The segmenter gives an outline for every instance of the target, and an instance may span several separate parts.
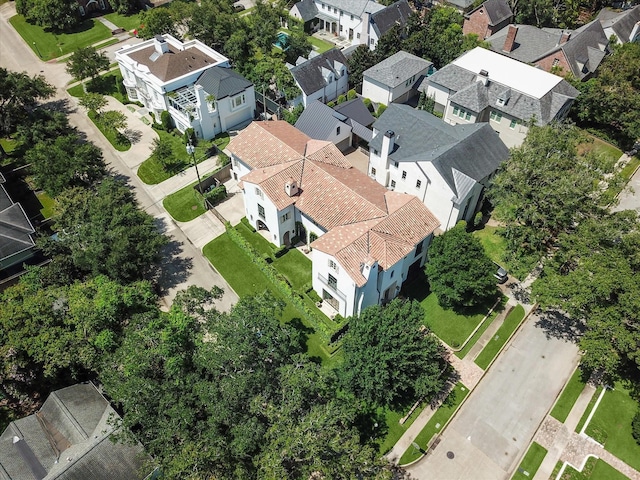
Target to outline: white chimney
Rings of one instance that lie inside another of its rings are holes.
[[[167,43],[165,38],[160,35],[156,35],[154,38],[154,45],[156,52],[160,54],[161,55],[170,51],[169,46],[169,44]]]
[[[290,197],[295,196],[298,192],[299,191],[297,183],[293,178],[289,178],[285,184],[285,193]]]
[[[489,82],[488,73],[485,69],[481,70],[480,71],[476,78],[476,81],[481,83],[485,86],[487,86]]]
[[[382,141],[382,152],[386,157],[393,151],[395,144],[395,133],[391,130],[387,130],[384,135]]]

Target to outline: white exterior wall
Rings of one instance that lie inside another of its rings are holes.
[[[310,243],[309,238],[310,233],[315,233],[318,238],[324,234],[326,230],[320,226],[315,224],[312,219],[303,213],[296,209],[296,220],[301,222],[306,231],[307,237],[306,239],[307,243]]]
[[[447,105],[449,96],[451,92],[446,88],[439,85],[435,85],[429,84],[426,93],[427,97],[433,97],[435,102],[435,109],[440,112],[443,112],[446,105]]]
[[[356,298],[356,284],[343,267],[334,257],[318,250],[313,250],[312,273],[312,280],[313,288],[320,297],[323,298],[323,290],[329,293],[339,304],[338,312],[345,317],[353,315]],[[330,288],[328,283],[329,273],[337,280],[337,289]],[[329,262],[330,259],[337,263],[337,270],[329,268]]]
[[[387,105],[390,103],[392,98],[390,90],[385,86],[367,76],[363,76],[362,95],[363,97],[368,98],[372,101],[376,103],[380,103]]]
[[[352,31],[353,37],[350,41],[352,45],[357,45],[361,43],[360,37],[363,29],[363,19],[357,16],[344,11],[337,7],[331,7],[321,1],[316,1],[315,3],[319,13],[324,15],[333,19],[335,23],[335,30],[338,36],[348,39],[350,35],[350,30]],[[324,30],[333,32],[334,30],[329,30],[329,26],[327,25]]]
[[[279,246],[279,240],[281,236],[280,232],[279,213],[277,209],[258,185],[250,183],[244,183],[244,192],[245,210],[247,218],[252,226],[258,230],[259,226],[258,222],[261,221],[266,225],[270,233],[269,238],[272,243]],[[258,205],[263,206],[265,214],[264,218],[259,215]],[[263,192],[261,197],[258,192]]]

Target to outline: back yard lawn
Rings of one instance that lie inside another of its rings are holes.
[[[47,31],[41,27],[27,23],[25,19],[21,15],[17,15],[8,20],[25,41],[28,46],[30,46],[39,57],[46,61],[73,52],[79,48],[88,46],[111,37],[111,33],[109,29],[97,20],[90,19],[83,22],[73,30],[68,32],[58,34]]]

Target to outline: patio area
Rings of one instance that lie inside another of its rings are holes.
[[[347,39],[343,37],[337,36],[333,33],[324,30],[320,30],[312,34],[312,36],[321,40],[334,44],[337,48],[342,49],[350,46],[351,42]]]

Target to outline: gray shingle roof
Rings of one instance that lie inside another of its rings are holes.
[[[370,22],[379,39],[390,30],[395,25],[404,26],[412,12],[407,0],[400,0],[379,11],[374,13],[370,17]]]
[[[577,78],[582,79],[595,71],[605,56],[607,47],[609,42],[599,21],[595,20],[575,31],[571,36],[567,42],[560,46],[569,62],[573,75]]]
[[[322,0],[325,4],[361,18],[364,12],[372,13],[381,9],[385,8],[385,7],[372,0]]]
[[[322,70],[323,68],[331,70],[337,76],[341,76],[340,71],[335,69],[340,65],[344,66],[345,72],[347,68],[347,61],[343,54],[334,48],[321,54],[309,59],[305,62],[295,66],[290,69],[292,75],[304,93],[309,95],[321,89],[326,85]]]
[[[318,10],[315,4],[314,0],[303,0],[296,3],[295,6],[300,14],[303,22],[309,21],[315,18],[318,13]]]
[[[514,46],[511,52],[504,52],[503,48],[509,30],[509,26],[503,28],[485,40],[491,45],[491,49],[497,52],[526,63],[532,63],[544,53],[556,47],[561,35],[559,32],[553,32],[528,25],[518,24],[516,37]]]
[[[483,3],[464,16],[469,17],[473,13],[481,8],[483,8],[489,20],[489,25],[493,26],[498,24],[507,19],[512,17],[513,13],[508,3],[504,0],[487,0]]]
[[[238,94],[250,87],[252,83],[241,75],[229,68],[224,68],[216,66],[207,70],[200,76],[196,82],[197,85],[201,85],[208,94],[214,95],[216,99],[221,99],[229,96],[233,96]]]
[[[372,116],[360,97],[334,106],[334,110],[340,113],[364,126],[371,126],[375,121],[375,117]]]
[[[52,393],[37,414],[11,422],[0,437],[0,478],[10,480],[24,480],[36,478],[47,480],[132,480],[145,478],[149,472],[142,472],[145,462],[150,460],[140,444],[132,445],[112,442],[110,438],[115,430],[108,420],[117,414],[92,384],[78,384]],[[60,453],[55,452],[50,441],[55,444]],[[15,436],[20,440],[14,444]],[[36,477],[33,472],[41,474]]]
[[[452,5],[464,10],[471,6],[474,2],[474,0],[443,0],[442,4],[443,3]]]
[[[424,111],[414,109],[407,105],[390,104],[373,126],[378,133],[371,141],[370,148],[381,150],[383,133],[391,129],[395,134],[395,147],[389,158],[399,162],[431,162],[454,193],[460,197],[464,196],[469,187],[456,172],[459,172],[476,181],[481,181],[497,169],[501,163],[508,158],[509,151],[492,128],[486,123],[451,125]]]
[[[27,217],[21,205],[13,202],[2,185],[0,185],[0,261],[1,261],[11,256],[29,249],[36,245],[32,237],[35,231],[31,223]],[[4,178],[0,178],[0,183],[4,182]]]
[[[427,79],[430,84],[440,85],[454,92],[450,96],[451,102],[478,113],[490,106],[516,118],[528,121],[535,116],[537,124],[542,125],[546,124],[555,118],[566,102],[576,98],[579,92],[567,82],[562,80],[539,99],[521,92],[517,90],[518,79],[514,78],[513,85],[503,85],[489,79],[487,87],[477,82],[475,73],[450,63]],[[505,105],[497,106],[497,99],[509,86],[512,90],[511,97]]]
[[[403,83],[409,78],[422,72],[430,67],[433,63],[404,51],[400,51],[363,72],[363,78],[369,78],[386,86],[393,88]]]
[[[601,23],[604,28],[612,28],[621,43],[628,42],[633,29],[636,23],[640,21],[640,4],[631,9],[620,12],[616,12],[606,9],[600,11],[597,18]]]
[[[344,125],[346,129],[346,124],[344,124],[345,116],[335,111],[318,100],[316,100],[307,105],[295,124],[295,127],[313,139],[322,140],[328,140],[338,126]]]

